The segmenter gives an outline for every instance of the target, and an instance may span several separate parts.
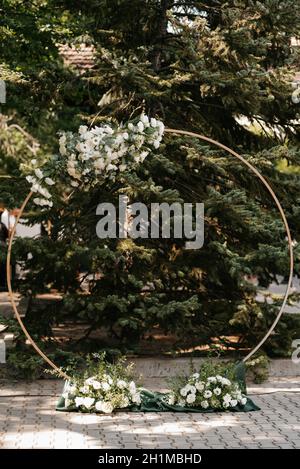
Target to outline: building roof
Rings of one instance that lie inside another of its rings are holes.
[[[73,67],[83,72],[88,69],[92,68],[94,65],[95,48],[91,45],[81,44],[75,46],[67,44],[64,44],[59,46],[60,53],[63,58],[66,65]]]

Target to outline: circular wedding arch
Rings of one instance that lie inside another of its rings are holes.
[[[224,150],[239,160],[253,172],[261,181],[272,197],[275,203],[283,221],[287,237],[289,256],[289,275],[285,293],[280,309],[275,319],[267,332],[255,347],[242,359],[245,363],[253,354],[257,352],[269,337],[278,323],[283,313],[288,297],[293,277],[293,247],[291,235],[288,223],[283,209],[274,191],[270,185],[257,169],[239,154],[225,145],[215,140],[203,135],[189,131],[166,128],[165,132],[171,134],[189,136],[207,142]],[[17,217],[9,240],[7,258],[6,269],[7,283],[10,300],[15,316],[18,321],[20,326],[28,340],[38,354],[63,378],[70,380],[70,377],[51,361],[48,357],[39,347],[30,335],[25,326],[19,313],[14,299],[11,281],[11,269],[10,267],[13,241],[16,233],[16,227],[22,215],[27,204],[33,195],[33,191],[30,191],[24,201]]]

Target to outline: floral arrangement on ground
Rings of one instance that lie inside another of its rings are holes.
[[[247,403],[247,398],[243,393],[241,384],[237,381],[235,367],[233,364],[216,364],[212,362],[205,362],[199,371],[195,372],[192,369],[190,376],[179,376],[171,381],[171,391],[168,397],[168,404],[183,407],[198,407],[204,409],[224,410],[237,408],[239,406],[245,406]]]
[[[141,404],[141,390],[136,384],[133,378],[133,365],[125,363],[124,357],[118,359],[115,363],[111,363],[105,359],[105,354],[95,354],[88,356],[84,373],[78,372],[72,376],[72,380],[66,383],[62,397],[64,401],[64,407],[68,410],[78,410],[82,412],[90,412],[111,413],[116,409],[122,409]]]
[[[92,412],[109,414],[117,410],[136,411],[190,411],[194,412],[231,411],[243,411],[258,410],[258,407],[244,394],[244,383],[237,380],[236,373],[236,364],[205,362],[197,372],[191,366],[191,373],[187,376],[180,375],[170,381],[170,392],[165,393],[153,392],[141,387],[134,379],[133,364],[127,364],[125,356],[120,358],[111,364],[103,354],[94,354],[88,357],[84,371],[73,373],[70,381],[66,382],[63,393],[57,405],[57,410],[69,411]]]

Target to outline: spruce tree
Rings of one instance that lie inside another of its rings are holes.
[[[258,168],[276,191],[286,213],[295,240],[299,229],[299,178],[297,172],[299,161],[299,107],[291,102],[292,82],[297,65],[297,50],[291,47],[291,38],[297,36],[300,24],[300,6],[292,1],[269,0],[264,2],[240,0],[202,2],[167,0],[85,0],[78,2],[61,1],[33,2],[25,15],[23,3],[2,0],[1,34],[4,45],[13,43],[13,49],[4,49],[2,70],[10,71],[11,100],[4,109],[41,143],[37,158],[42,162],[58,151],[56,133],[59,129],[75,130],[80,122],[95,126],[107,121],[121,122],[144,112],[165,122],[165,126],[204,134],[230,146]],[[257,290],[246,278],[255,275],[261,286],[266,287],[280,275],[287,276],[288,256],[284,228],[273,202],[259,181],[239,162],[218,149],[189,137],[166,135],[162,147],[147,159],[135,173],[127,174],[113,184],[107,183],[65,199],[63,183],[59,185],[54,208],[47,213],[41,214],[34,210],[33,221],[49,219],[52,226],[50,234],[37,240],[17,241],[16,255],[26,263],[27,275],[20,287],[23,292],[38,292],[53,288],[63,292],[63,299],[52,320],[81,320],[87,324],[87,334],[102,326],[117,339],[117,344],[130,347],[142,337],[159,330],[176,336],[179,346],[203,345],[214,341],[235,348],[251,347],[266,332],[278,309],[276,301],[272,304],[255,302]],[[120,193],[128,194],[130,201],[153,202],[203,202],[205,206],[205,242],[202,249],[187,251],[181,239],[98,240],[95,235],[96,207],[99,202],[117,202]],[[83,41],[95,47],[95,66],[81,74],[65,66],[59,54],[58,44],[64,42],[77,44]],[[290,348],[292,335],[297,334],[293,320],[288,316],[265,346],[269,352],[279,353]],[[89,278],[88,293],[83,288],[81,270]],[[15,169],[22,178],[23,168]],[[299,266],[296,247],[296,273]],[[238,343],[229,339],[238,336]],[[28,251],[34,256],[27,260]]]

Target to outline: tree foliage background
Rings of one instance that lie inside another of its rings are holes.
[[[7,104],[1,105],[0,146],[1,197],[9,207],[19,206],[28,188],[24,178],[24,168],[33,155],[41,163],[58,151],[57,134],[59,130],[76,130],[81,123],[94,124],[109,121],[124,121],[145,111],[148,115],[162,119],[166,126],[205,134],[235,149],[260,170],[275,190],[284,208],[295,240],[299,237],[300,187],[298,167],[300,161],[299,142],[299,107],[291,101],[293,77],[300,63],[298,49],[291,47],[291,39],[298,36],[300,28],[300,5],[295,1],[214,0],[210,1],[150,0],[34,0],[30,1],[0,0],[0,76],[7,84]],[[31,295],[54,288],[63,293],[63,300],[52,310],[28,313],[27,320],[35,334],[50,334],[52,324],[66,320],[83,321],[87,326],[87,334],[102,326],[118,345],[133,348],[143,335],[157,329],[176,335],[179,346],[205,344],[216,338],[223,344],[238,348],[250,347],[265,333],[276,314],[277,303],[255,302],[256,288],[246,276],[256,276],[261,286],[266,287],[279,276],[288,274],[288,259],[284,228],[273,202],[257,179],[237,161],[217,149],[190,138],[166,136],[162,147],[133,174],[126,174],[115,184],[108,184],[66,199],[64,186],[59,184],[54,208],[42,215],[31,205],[27,214],[31,223],[48,220],[52,229],[39,239],[18,240],[15,247],[16,257],[26,264],[26,278],[17,285],[24,294]],[[100,240],[95,237],[96,205],[102,201],[116,201],[120,193],[126,193],[132,201],[155,202],[205,202],[205,244],[201,250],[186,251],[182,240]],[[93,46],[95,52],[94,65],[84,70],[68,66],[60,53],[60,44],[79,45],[83,43]],[[287,351],[297,330],[294,319],[287,315],[265,347],[272,354]],[[88,292],[83,286],[81,273],[89,274]],[[299,273],[299,250],[296,245],[296,273]],[[230,336],[238,336],[238,343],[230,343]],[[242,125],[246,118],[250,125]]]

